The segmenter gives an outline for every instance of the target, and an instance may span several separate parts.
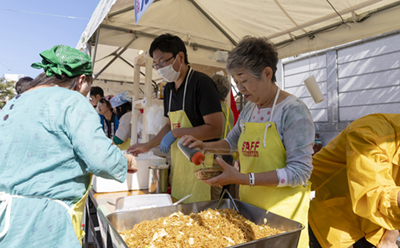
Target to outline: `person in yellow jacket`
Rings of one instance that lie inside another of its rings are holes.
[[[312,169],[312,159],[315,130],[311,114],[303,102],[287,92],[280,90],[276,83],[276,74],[278,59],[278,55],[273,45],[265,38],[245,37],[230,54],[227,61],[227,71],[232,75],[241,94],[249,101],[241,112],[237,122],[226,139],[214,142],[202,142],[190,136],[183,137],[184,144],[202,149],[224,149],[239,150],[240,172],[223,161],[218,159],[224,171],[221,175],[211,179],[202,181],[213,186],[233,184],[239,184],[239,196],[240,200],[282,216],[298,221],[306,227],[301,233],[298,247],[307,248],[308,244],[307,216],[310,200],[310,186],[308,182]]]
[[[314,169],[311,176],[312,188],[315,192],[315,197],[311,202],[309,214],[309,223],[313,232],[319,243],[323,247],[347,248],[363,238],[373,245],[381,245],[377,247],[394,247],[396,240],[399,235],[400,223],[400,173],[399,169],[400,161],[400,114],[372,114],[355,120],[337,136],[313,156],[313,165]]]

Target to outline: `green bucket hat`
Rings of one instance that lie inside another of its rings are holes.
[[[93,74],[91,58],[86,54],[74,48],[64,45],[57,45],[52,48],[48,50],[43,51],[40,55],[42,58],[42,63],[34,63],[30,66],[37,69],[43,68],[49,78],[54,75],[61,75],[63,74],[69,77],[73,77],[79,75],[91,75]]]

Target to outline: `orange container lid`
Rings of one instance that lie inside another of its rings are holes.
[[[201,152],[196,152],[192,157],[192,161],[195,165],[199,165],[203,163],[205,159],[205,155]]]

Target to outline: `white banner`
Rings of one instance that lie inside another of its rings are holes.
[[[143,14],[154,0],[135,0],[135,24],[136,26],[139,20]]]

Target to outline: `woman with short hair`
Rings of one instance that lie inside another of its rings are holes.
[[[183,136],[184,144],[188,145],[193,142],[190,147],[198,146],[202,149],[218,150],[223,149],[239,150],[240,172],[219,159],[219,162],[224,169],[222,174],[214,178],[202,181],[213,186],[221,186],[229,184],[240,184],[239,196],[242,201],[267,210],[279,215],[298,221],[307,227],[307,216],[310,198],[310,186],[308,182],[312,169],[312,159],[315,130],[311,114],[305,104],[296,97],[280,89],[276,84],[276,74],[278,59],[278,55],[273,45],[265,38],[259,38],[247,36],[230,52],[227,62],[227,70],[232,76],[241,94],[249,101],[243,109],[235,126],[225,139],[214,142],[203,142],[190,136]],[[305,228],[300,235],[299,247],[308,247],[308,232]]]

